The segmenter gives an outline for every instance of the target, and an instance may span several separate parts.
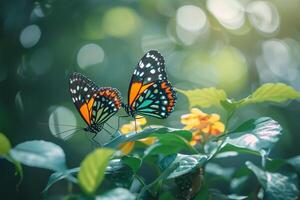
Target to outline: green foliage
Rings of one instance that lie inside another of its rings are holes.
[[[114,189],[109,191],[101,195],[96,196],[96,200],[110,200],[114,199],[123,200],[134,200],[137,198],[131,192],[126,189],[122,188],[116,188]]]
[[[293,166],[297,172],[298,173],[300,174],[300,156],[296,156],[296,157],[291,158],[287,160],[287,163]]]
[[[12,149],[11,148],[10,154],[13,159],[20,162],[21,163],[29,166],[43,168],[58,171],[66,169],[65,159],[65,155],[63,150],[57,145],[50,142],[48,142],[40,140],[35,140],[37,141],[29,141],[19,144]]]
[[[291,100],[300,98],[300,92],[297,91],[293,88],[292,87],[282,83],[268,83],[261,86],[248,97],[242,100],[241,101],[241,105],[245,105],[249,104],[265,102],[275,102],[279,103],[291,99]]]
[[[82,162],[80,166],[80,170],[78,176],[80,188],[87,194],[93,194],[96,190],[103,180],[106,167],[111,157],[115,151],[111,149],[108,149],[105,148],[101,149],[97,149],[95,150],[86,157]]]
[[[257,178],[264,190],[263,197],[264,199],[269,200],[292,200],[297,199],[298,195],[299,195],[298,184],[298,179],[296,174],[292,173],[288,175],[284,175],[279,173],[273,173],[265,171],[259,168],[249,161],[247,161],[246,164],[249,169],[255,174]]]
[[[250,104],[268,102],[273,102],[280,103],[289,100],[300,99],[300,93],[292,87],[288,85],[281,83],[265,83],[255,91],[252,94],[245,98],[240,100],[236,100],[227,98],[227,94],[224,90],[213,88],[209,88],[190,90],[182,90],[176,89],[185,95],[188,99],[191,107],[197,106],[205,108],[208,108],[213,106],[220,107],[220,106],[227,111],[229,115],[238,108]]]
[[[178,163],[178,167],[170,174],[169,174],[167,178],[169,179],[178,177],[188,173],[201,166],[202,166],[207,159],[207,156],[205,155],[198,155],[200,154],[195,155],[191,155],[177,154],[177,155],[174,161],[173,160],[173,164]]]
[[[133,156],[124,156],[122,159],[122,160],[124,163],[125,164],[128,166],[135,172],[141,167],[142,161],[140,158]]]
[[[240,148],[243,148],[261,153],[262,151],[269,152],[271,148],[279,139],[282,133],[281,132],[282,128],[276,121],[272,119],[267,117],[263,117],[256,120],[250,120],[246,122],[239,127],[231,133],[228,133],[228,137],[226,137],[225,142],[226,144],[230,144]]]
[[[3,156],[7,154],[11,148],[11,146],[10,142],[6,136],[2,133],[0,133],[0,156]]]
[[[190,131],[165,127],[152,128],[148,127],[150,128],[146,128],[142,131],[137,133],[133,133],[126,135],[121,134],[116,138],[110,142],[104,145],[106,147],[117,148],[120,144],[131,141],[135,141],[149,137],[156,137],[157,139],[175,137],[179,137],[185,139],[186,141],[190,141],[192,137],[192,135]],[[164,136],[167,135],[169,135],[168,136]],[[167,134],[172,134],[170,135]]]
[[[77,179],[75,177],[71,176],[73,174],[79,172],[80,168],[78,166],[77,168],[69,169],[61,171],[54,172],[49,178],[48,182],[43,192],[47,192],[50,187],[54,184],[59,181],[67,178],[70,181],[74,183],[77,183]]]
[[[104,145],[104,148],[99,148],[88,154],[78,167],[67,170],[64,151],[58,145],[44,141],[30,141],[19,144],[12,149],[8,140],[4,135],[0,133],[1,156],[15,164],[22,174],[21,163],[33,167],[38,167],[55,171],[50,177],[44,191],[45,195],[51,186],[61,180],[68,181],[68,193],[72,192],[73,185],[79,186],[85,195],[80,193],[64,197],[71,199],[159,199],[226,199],[239,200],[256,198],[258,194],[262,199],[296,199],[299,194],[297,173],[299,174],[300,161],[299,156],[286,160],[277,158],[269,158],[269,154],[282,135],[282,127],[278,122],[269,117],[263,117],[256,119],[251,119],[241,124],[235,124],[236,129],[228,129],[225,134],[215,137],[211,135],[208,140],[195,146],[190,145],[193,136],[191,131],[166,127],[148,127],[140,132],[126,135],[121,134]],[[188,96],[191,106],[198,106],[202,107],[219,106],[223,107],[227,115],[227,123],[239,107],[252,103],[257,103],[266,101],[273,102],[281,102],[291,99],[298,98],[298,92],[285,84],[265,84],[248,97],[239,101],[227,99],[226,93],[222,90],[211,88],[189,91],[177,90]],[[222,166],[222,159],[229,159],[233,157],[239,159],[241,154],[248,154],[253,159],[261,161],[262,169],[247,161],[246,166],[237,164],[226,166]],[[124,155],[116,149],[126,142],[135,142],[150,137],[155,138],[154,143],[149,145],[140,145],[134,149],[128,155]],[[248,188],[249,176],[253,175],[252,171],[257,178],[259,185]],[[220,184],[226,185],[230,190],[231,194],[223,194],[217,187]],[[245,192],[241,189],[247,187],[249,191]],[[263,188],[257,195],[259,187]]]
[[[189,90],[185,90],[175,89],[189,98],[190,107],[198,106],[200,107],[207,108],[213,106],[220,106],[220,102],[223,101],[227,99],[227,95],[224,90],[220,89],[212,88],[206,88],[202,89]]]

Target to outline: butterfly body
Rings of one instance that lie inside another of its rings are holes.
[[[69,83],[69,88],[73,103],[84,120],[88,126],[83,130],[98,134],[103,128],[103,126],[121,107],[121,97],[119,92],[117,89],[109,87],[99,87],[95,85],[96,84],[83,75],[75,72],[70,76]]]
[[[158,118],[167,118],[169,114],[173,111],[176,101],[176,94],[171,84],[167,79],[166,71],[165,70],[164,59],[158,51],[152,50],[147,52],[139,62],[132,76],[128,92],[128,100],[127,104],[121,104],[129,116],[135,117],[137,115],[146,115]]]

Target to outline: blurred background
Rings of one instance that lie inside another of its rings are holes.
[[[294,0],[253,1],[249,0],[143,0],[139,1],[133,0],[107,1],[103,0],[68,1],[46,0],[35,1],[25,0],[2,0],[0,7],[0,131],[7,135],[13,145],[29,140],[43,139],[57,143],[65,150],[69,167],[76,167],[91,148],[89,141],[83,131],[76,133],[68,142],[55,137],[56,133],[71,129],[63,125],[58,127],[51,124],[86,126],[72,104],[68,88],[68,75],[73,71],[81,72],[93,80],[100,86],[109,86],[118,88],[126,100],[128,85],[134,68],[144,53],[150,49],[158,49],[165,56],[167,72],[170,80],[176,88],[189,89],[208,87],[216,87],[224,89],[231,97],[239,99],[245,97],[260,85],[267,82],[284,82],[300,90],[300,14],[300,1]],[[281,105],[264,104],[245,107],[232,120],[231,127],[235,126],[246,120],[256,117],[269,116],[279,121],[284,128],[284,134],[271,155],[282,158],[288,158],[300,153],[298,142],[300,138],[300,101],[294,101]],[[24,166],[24,180],[18,193],[15,188],[18,178],[14,176],[14,167],[9,163],[0,159],[0,194],[13,199],[40,199],[42,190],[46,184],[51,172]],[[181,128],[180,115],[190,112],[188,102],[184,96],[178,95],[178,102],[174,113],[166,120],[157,120],[150,119],[149,123]],[[64,193],[67,185],[60,182],[55,188],[55,193]],[[116,117],[111,120],[111,124],[116,127]],[[223,112],[216,110],[204,110],[208,112]],[[65,132],[68,137],[73,131]]]

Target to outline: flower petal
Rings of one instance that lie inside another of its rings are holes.
[[[208,115],[200,110],[201,109],[196,108],[192,108],[191,111],[191,113],[201,117],[206,116]]]
[[[149,145],[153,144],[156,140],[156,138],[154,137],[147,137],[149,138],[140,139],[139,141],[147,145]]]
[[[129,142],[127,142],[121,145],[120,148],[120,149],[123,153],[124,154],[126,155],[130,153],[134,147],[135,142],[133,141]]]
[[[220,120],[220,115],[216,114],[212,114],[212,116],[211,114],[208,120],[208,121],[212,122],[216,122]]]
[[[224,132],[225,130],[225,125],[221,122],[215,122],[215,123],[211,125],[211,134],[214,135],[218,135]]]
[[[146,118],[142,116],[137,115],[136,118],[136,124],[139,125],[145,125],[147,122]]]
[[[135,127],[131,125],[133,124],[126,124],[122,125],[122,127],[120,128],[120,132],[123,134],[127,134],[131,132],[133,132],[134,128]]]

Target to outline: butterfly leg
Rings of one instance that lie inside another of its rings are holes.
[[[120,118],[130,117],[127,115],[125,116],[118,116],[118,126],[117,130],[119,130],[120,126]]]
[[[95,139],[97,135],[96,132],[93,137],[92,136],[91,140],[93,143],[92,142],[94,149],[96,146],[96,148],[100,146],[101,148],[101,144]],[[97,144],[98,145],[94,146],[95,142]]]
[[[110,125],[108,124],[110,123],[104,123],[112,129],[116,130],[118,129],[116,129]]]

